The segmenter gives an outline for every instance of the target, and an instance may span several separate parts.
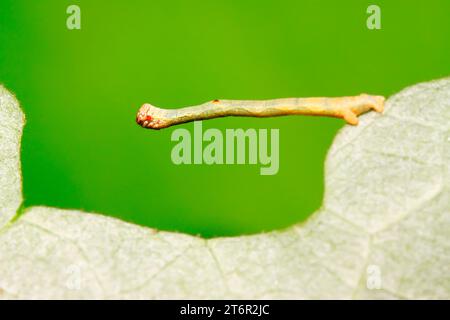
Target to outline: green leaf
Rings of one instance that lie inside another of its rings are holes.
[[[308,298],[450,298],[450,174],[450,78],[412,86],[387,100],[385,115],[372,113],[361,117],[360,126],[354,127],[346,126],[338,135],[329,153],[326,165],[326,193],[323,207],[305,223],[284,230],[249,236],[205,240],[194,236],[153,230],[99,215],[70,210],[42,207],[30,208],[13,220],[20,203],[19,147],[23,118],[16,101],[5,89],[1,89],[0,108],[0,209],[0,297],[9,298]]]

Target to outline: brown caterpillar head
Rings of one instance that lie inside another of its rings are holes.
[[[145,128],[155,129],[159,129],[167,127],[168,125],[167,121],[164,116],[164,110],[163,110],[152,105],[145,103],[139,110],[136,117],[136,122],[141,126]]]

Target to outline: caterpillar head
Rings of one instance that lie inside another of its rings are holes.
[[[167,118],[165,116],[165,111],[150,104],[145,103],[139,110],[136,117],[136,122],[141,126],[145,128],[156,129],[161,129],[169,126]]]

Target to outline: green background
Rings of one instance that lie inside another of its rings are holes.
[[[172,128],[160,131],[144,130],[135,124],[135,112],[144,101],[167,108],[198,104],[213,99],[261,99],[291,97],[355,95],[362,92],[389,95],[408,85],[450,74],[450,0],[408,1],[297,1],[105,1],[0,0],[0,81],[16,94],[27,116],[22,159],[24,182],[25,206],[46,205],[99,212],[139,224],[166,230],[176,230],[205,236],[234,235],[284,227],[304,219],[321,205],[324,188],[324,159],[335,134],[344,125],[342,120],[307,117],[289,117],[268,119],[226,118],[204,122],[204,128],[280,128],[280,170],[276,176],[260,176],[258,165],[193,165],[175,166],[170,159]],[[382,11],[382,30],[368,30],[366,26],[368,4],[378,4]],[[81,6],[81,30],[68,30],[66,9],[71,3]],[[185,124],[185,128],[192,130],[192,124]]]

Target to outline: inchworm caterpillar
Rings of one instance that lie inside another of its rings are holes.
[[[330,98],[289,98],[269,100],[215,100],[196,106],[187,107],[176,109],[164,109],[158,108],[149,104],[145,104],[139,109],[136,120],[138,124],[145,128],[158,129],[166,128],[174,125],[199,120],[204,120],[221,117],[234,116],[259,117],[268,117],[290,115],[307,115],[324,116],[342,118],[348,123],[352,125],[358,125],[358,116],[373,109],[378,112],[383,112],[385,97],[362,94],[357,96]]]

